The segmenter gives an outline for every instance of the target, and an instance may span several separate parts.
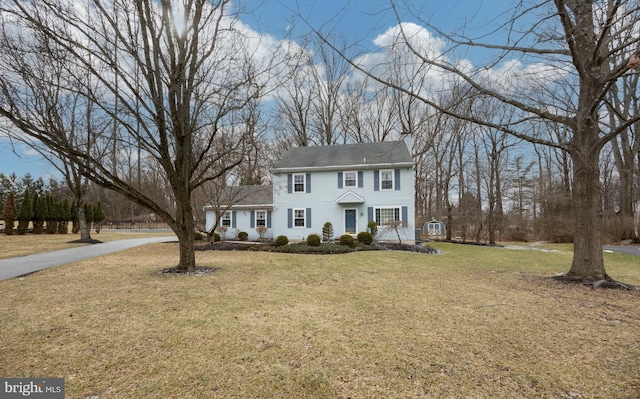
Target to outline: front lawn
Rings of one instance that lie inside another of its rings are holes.
[[[158,271],[177,263],[177,243],[148,245],[105,257],[50,269],[22,278],[0,281],[0,377],[65,377],[67,398],[581,398],[638,398],[640,387],[640,291],[601,290],[564,285],[547,278],[569,269],[571,253],[491,248],[438,243],[432,245],[445,253],[436,255],[394,251],[369,251],[330,256],[238,251],[198,251],[197,258],[200,266],[221,268],[205,275],[166,275]],[[608,274],[627,283],[640,285],[640,259],[618,254],[605,254]]]

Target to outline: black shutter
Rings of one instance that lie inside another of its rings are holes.
[[[380,170],[374,170],[374,191],[379,191],[380,180],[379,171]]]

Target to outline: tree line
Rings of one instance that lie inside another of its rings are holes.
[[[28,233],[37,234],[69,234],[69,223],[71,223],[71,233],[76,234],[80,232],[80,226],[77,213],[77,209],[68,198],[58,199],[51,192],[55,190],[44,190],[44,185],[41,178],[34,182],[29,175],[18,180],[14,174],[8,177],[0,172],[0,200],[3,205],[2,210],[2,218],[4,222],[4,233],[8,235],[16,234],[23,235]],[[86,222],[94,225],[96,232],[100,233],[101,223],[106,217],[100,200],[95,205],[88,203],[82,203]],[[23,192],[17,197],[13,185],[6,185],[13,182],[18,186],[27,185]],[[54,180],[50,180],[50,186],[57,187],[58,183]]]

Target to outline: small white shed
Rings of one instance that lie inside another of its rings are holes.
[[[444,223],[436,220],[431,221],[427,222],[423,225],[423,234],[427,236],[427,238],[436,238],[440,239],[446,237],[446,227]]]

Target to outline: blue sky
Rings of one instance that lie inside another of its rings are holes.
[[[294,40],[309,32],[307,23],[316,29],[333,34],[337,39],[352,43],[356,43],[363,48],[369,47],[375,38],[398,23],[386,0],[236,0],[236,4],[246,12],[241,14],[240,19],[255,30],[280,38],[290,31]],[[420,19],[429,21],[445,32],[455,32],[469,20],[473,26],[488,29],[492,28],[491,20],[510,5],[503,0],[408,0],[419,13]],[[41,156],[29,151],[27,147],[17,143],[11,144],[6,138],[0,137],[0,173],[8,174],[16,173],[19,177],[29,173],[36,178],[41,177],[46,179],[51,175],[59,177],[54,168]],[[401,16],[403,22],[419,22],[417,18],[404,12]]]

